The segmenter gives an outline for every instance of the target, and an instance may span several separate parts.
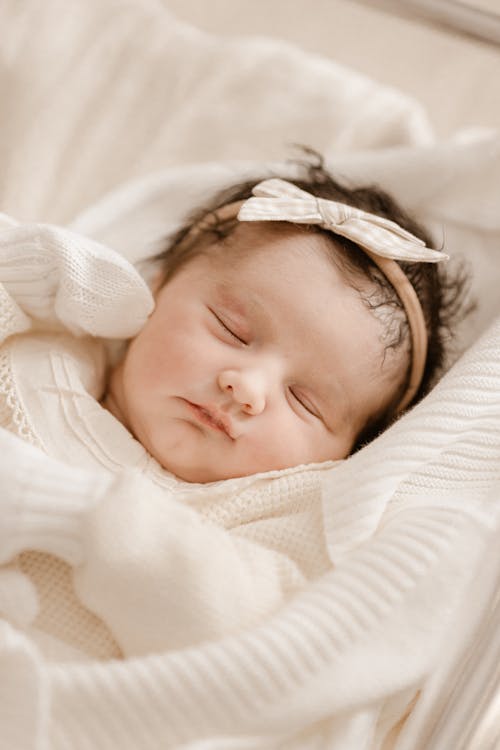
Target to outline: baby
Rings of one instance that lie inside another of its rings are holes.
[[[342,459],[389,424],[394,417],[422,396],[442,362],[445,310],[443,275],[433,263],[447,257],[424,246],[429,237],[386,196],[374,189],[349,190],[340,186],[324,170],[314,169],[313,179],[294,184],[276,179],[241,187],[217,199],[211,208],[178,235],[172,246],[161,256],[162,268],[155,285],[155,311],[128,348],[123,360],[111,374],[104,404],[167,470],[189,482],[207,482],[304,464]]]
[[[153,287],[154,310],[145,284],[124,261],[69,234],[49,234],[57,256],[57,287],[43,300],[69,331],[94,336],[75,343],[73,335],[35,332],[14,338],[12,379],[32,381],[31,391],[18,383],[20,408],[32,403],[34,412],[2,423],[66,464],[98,468],[119,479],[98,490],[75,470],[29,457],[35,490],[17,482],[4,464],[4,501],[23,502],[23,513],[6,515],[3,561],[28,548],[51,556],[42,576],[53,575],[54,555],[76,569],[74,583],[82,611],[75,610],[73,631],[83,623],[88,609],[108,626],[120,650],[89,646],[97,625],[88,620],[80,648],[97,656],[135,655],[185,646],[233,632],[260,620],[306,583],[331,569],[321,515],[321,474],[378,434],[427,391],[443,362],[446,328],[458,307],[464,280],[447,278],[437,263],[447,256],[430,248],[430,238],[385,193],[373,188],[350,189],[337,183],[320,165],[312,165],[301,180],[268,179],[234,187],[197,213],[155,260],[159,267]],[[97,337],[131,338],[121,358],[104,370],[102,342]],[[34,318],[44,306],[18,285],[18,303]],[[48,633],[65,621],[69,586],[57,606],[65,613],[38,625]],[[21,569],[40,584],[40,561],[21,556]],[[80,251],[89,260],[83,286],[71,263]],[[98,289],[104,270],[115,283],[111,297]],[[132,273],[129,293],[123,292],[122,273]],[[24,366],[33,350],[38,358],[35,367]],[[14,386],[5,402],[14,412]]]

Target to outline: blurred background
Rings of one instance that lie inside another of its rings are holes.
[[[472,126],[500,128],[500,0],[349,0],[210,0],[163,0],[164,4],[181,19],[213,33],[274,36],[287,40],[304,49],[333,59],[387,85],[396,87],[415,97],[425,106],[438,138],[448,136],[457,130]]]

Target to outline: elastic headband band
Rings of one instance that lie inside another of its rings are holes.
[[[317,225],[335,234],[348,238],[361,248],[382,272],[395,290],[404,308],[411,333],[411,366],[407,389],[394,410],[396,414],[402,412],[415,396],[422,381],[427,355],[427,334],[424,314],[415,290],[408,278],[396,261],[436,262],[449,259],[446,254],[427,247],[423,241],[389,220],[342,203],[317,197],[284,180],[273,178],[257,184],[252,191],[254,197],[225,205],[206,216],[191,229],[181,242],[191,241],[203,231],[210,229],[215,222],[236,218],[240,221],[283,221],[294,223]]]

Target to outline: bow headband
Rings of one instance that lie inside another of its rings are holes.
[[[350,240],[363,249],[392,285],[403,305],[409,325],[412,343],[412,358],[409,381],[405,392],[396,408],[396,413],[401,412],[411,401],[419,387],[423,376],[427,354],[427,332],[422,308],[414,288],[396,260],[408,262],[436,262],[449,259],[446,254],[427,247],[423,241],[386,218],[335,201],[317,197],[282,179],[272,178],[259,183],[252,189],[253,197],[246,200],[228,204],[215,211],[215,219],[226,220],[236,217],[241,221],[281,221],[318,226]],[[187,235],[191,239],[204,229],[208,229],[207,222],[214,219],[213,214],[206,217]]]

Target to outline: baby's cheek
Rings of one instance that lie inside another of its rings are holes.
[[[134,379],[133,383],[135,387],[139,386],[146,393],[152,393],[158,389],[164,381],[166,372],[168,372],[168,359],[162,354],[161,350],[155,351],[147,351],[147,355],[136,361],[133,369]]]
[[[257,470],[261,471],[286,468],[313,460],[313,437],[311,431],[302,424],[297,422],[297,416],[284,414],[280,416],[270,416],[266,430],[255,430],[253,458],[258,464]]]
[[[301,421],[297,423],[293,423],[283,427],[273,441],[274,449],[274,462],[280,462],[282,468],[311,463],[318,463],[328,460],[343,458],[347,455],[348,449],[341,445],[340,441],[327,432],[321,423],[305,423]]]
[[[199,366],[204,363],[206,357],[209,353],[209,348],[207,342],[207,337],[199,325],[190,325],[186,324],[181,328],[174,329],[164,340],[160,346],[165,353],[168,360],[174,361],[176,366],[189,368],[195,365]]]
[[[205,366],[210,357],[207,347],[203,346],[203,342],[194,338],[188,338],[187,336],[175,342],[175,346],[172,347],[171,354],[175,361],[175,365],[182,368],[187,371],[191,371]]]
[[[142,380],[143,384],[148,384],[154,387],[163,381],[180,360],[179,353],[183,345],[182,341],[176,342],[174,337],[154,336],[147,340],[140,342],[133,342],[134,347],[131,351],[131,371]]]

